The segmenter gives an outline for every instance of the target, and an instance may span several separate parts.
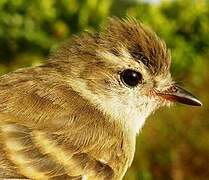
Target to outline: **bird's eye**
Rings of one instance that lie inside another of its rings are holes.
[[[124,70],[121,74],[121,79],[124,84],[130,87],[134,87],[138,85],[138,84],[142,82],[142,74],[134,70],[130,69],[128,69]]]

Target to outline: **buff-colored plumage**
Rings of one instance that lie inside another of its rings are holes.
[[[124,20],[112,19],[106,29],[100,34],[93,34],[87,33],[79,37],[75,37],[63,44],[57,52],[50,56],[48,61],[44,65],[37,67],[21,69],[0,77],[0,178],[57,179],[77,179],[86,178],[91,180],[114,179],[122,179],[127,169],[131,164],[134,156],[136,135],[141,128],[147,116],[159,106],[167,104],[167,101],[153,96],[153,87],[158,91],[166,89],[172,82],[169,71],[170,63],[170,57],[164,43],[152,31],[145,28],[134,20]],[[126,68],[138,69],[143,75],[143,84],[136,88],[125,87],[120,80],[119,73]]]

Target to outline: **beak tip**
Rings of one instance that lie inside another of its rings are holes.
[[[178,102],[189,105],[194,106],[202,106],[202,102],[196,98],[195,97],[191,97],[191,99],[185,98],[176,98],[178,99],[177,102]]]
[[[202,106],[203,105],[201,101],[197,99],[196,100],[196,104],[194,105],[198,106]]]

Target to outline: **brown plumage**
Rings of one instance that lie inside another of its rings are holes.
[[[146,28],[135,20],[125,20],[111,19],[107,28],[100,34],[87,33],[73,38],[62,45],[58,51],[51,55],[43,66],[21,69],[0,77],[0,178],[57,179],[79,179],[84,178],[96,180],[107,179],[121,179],[132,162],[135,149],[135,138],[145,119],[150,113],[162,105],[169,104],[169,101],[161,96],[157,96],[156,92],[163,92],[173,85],[169,72],[170,62],[170,57],[164,42],[159,39],[154,32]],[[128,73],[135,69],[135,75],[142,76],[136,87],[128,87],[121,78],[124,69],[129,69]]]

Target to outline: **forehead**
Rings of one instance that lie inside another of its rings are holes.
[[[170,55],[167,49],[165,44],[154,32],[149,29],[145,28],[141,23],[139,23],[135,20],[128,20],[124,21],[113,19],[109,21],[109,26],[105,30],[101,37],[100,41],[107,51],[115,56],[123,56],[125,55],[131,57],[135,62],[140,61],[146,65],[151,73],[155,75],[163,74],[168,72],[170,67]]]

